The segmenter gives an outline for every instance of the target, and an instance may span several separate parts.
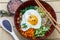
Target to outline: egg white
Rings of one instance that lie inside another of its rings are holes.
[[[33,28],[36,29],[40,28],[41,24],[41,17],[39,13],[35,10],[33,9],[29,9],[31,10],[27,10],[23,15],[22,18],[21,27],[23,31],[25,31],[29,29],[29,28]],[[32,14],[34,14],[38,19],[38,23],[35,25],[33,25],[28,22],[28,17]],[[28,28],[23,29],[25,28],[22,28],[22,24],[25,23],[26,23],[27,27]]]

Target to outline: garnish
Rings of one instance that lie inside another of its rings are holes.
[[[27,26],[25,22],[23,25],[22,23],[23,28],[27,28]]]
[[[49,27],[42,26],[38,29],[36,29],[35,33],[35,37],[40,37],[41,35],[41,37],[45,35],[45,33],[51,28]]]
[[[21,14],[23,15],[27,10],[32,9],[36,9],[35,6],[29,6],[19,12],[23,13]]]
[[[40,13],[41,17],[44,17],[45,15],[44,10],[42,10],[42,8],[35,6],[36,10]]]

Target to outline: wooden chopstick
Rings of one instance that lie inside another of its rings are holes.
[[[43,9],[51,18],[57,25],[58,26],[60,26],[57,22],[51,15],[43,6],[38,0],[36,0],[39,4],[37,5],[40,5]]]
[[[58,29],[60,26],[47,10],[43,7],[43,5],[39,2],[39,0],[35,0],[35,1],[39,7],[42,7],[42,8],[44,11],[49,20],[52,22],[53,25],[54,25],[57,30],[60,33],[60,30]],[[57,26],[54,24],[54,22],[57,24]],[[53,21],[55,21],[53,22]],[[58,27],[59,26],[59,27]]]

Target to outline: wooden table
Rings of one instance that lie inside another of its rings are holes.
[[[57,22],[60,23],[60,1],[58,0],[42,0],[45,1],[52,6],[56,13],[57,18]],[[12,36],[10,34],[3,30],[1,26],[0,27],[0,40],[13,40]],[[48,37],[47,38],[47,39],[54,40],[60,40],[59,37],[60,39],[60,34],[58,33],[56,29],[55,29],[53,33]],[[11,0],[0,0],[0,10],[6,10],[7,12],[7,3]],[[27,40],[27,39],[22,37],[18,32],[15,27],[14,28],[14,30],[16,34],[20,40]],[[10,19],[13,25],[14,26],[14,17],[6,17]],[[0,18],[1,18],[1,17],[0,16]]]

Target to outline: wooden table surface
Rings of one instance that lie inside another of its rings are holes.
[[[60,23],[60,1],[58,0],[42,0],[45,1],[52,6],[56,13],[57,18],[57,22]],[[1,26],[0,27],[0,40],[13,40],[13,38],[10,34],[3,30]],[[60,40],[60,35],[57,31],[56,28],[53,33],[48,37],[47,38],[47,39],[54,40]],[[7,12],[7,3],[11,0],[0,0],[0,10],[6,10]],[[14,30],[16,34],[20,40],[27,40],[27,39],[21,36],[18,32],[15,27],[14,28]],[[14,17],[6,17],[10,19],[13,25],[13,26],[15,26],[14,23]],[[0,18],[1,18],[1,17],[0,16]]]

